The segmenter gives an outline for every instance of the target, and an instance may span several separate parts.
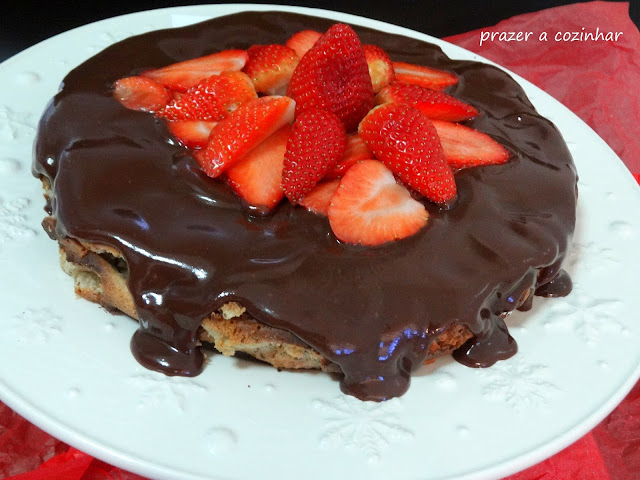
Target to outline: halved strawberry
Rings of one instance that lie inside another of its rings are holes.
[[[395,74],[393,65],[387,53],[380,47],[373,45],[365,44],[363,47],[372,83],[374,93],[378,92],[391,83],[395,78]]]
[[[281,187],[281,183],[284,159],[288,139],[291,132],[291,125],[286,125],[259,144],[226,170],[226,174],[230,184],[236,192],[246,203],[253,212],[263,214],[270,212],[280,201],[285,196]]]
[[[332,229],[337,238],[343,242],[370,246],[379,245],[413,235],[425,226],[428,220],[428,212],[421,203],[413,198],[408,190],[397,183],[393,174],[385,165],[375,160],[365,160],[353,166],[344,176],[334,194],[328,209],[328,218]]]
[[[208,143],[210,133],[217,122],[196,120],[176,120],[168,122],[168,127],[173,136],[177,138],[184,146],[195,149],[205,147]]]
[[[130,109],[150,112],[154,112],[161,109],[169,102],[171,95],[169,91],[163,86],[157,82],[148,78],[137,76],[133,76],[117,80],[114,84],[113,93],[113,97],[125,106]]]
[[[355,133],[347,136],[347,144],[345,152],[343,156],[331,170],[326,174],[325,178],[335,178],[343,176],[344,174],[351,166],[359,161],[373,158],[373,154],[364,141]]]
[[[243,50],[225,50],[213,54],[172,64],[167,66],[142,73],[143,76],[154,79],[169,89],[179,91],[184,91],[200,83],[204,80],[213,75],[217,75],[224,71],[239,71],[244,67],[248,58],[247,52]]]
[[[444,157],[451,167],[456,169],[484,165],[505,163],[509,160],[510,152],[488,135],[474,129],[458,124],[445,121],[433,120],[432,122],[440,139],[443,150]]]
[[[256,45],[249,48],[248,51],[249,59],[243,70],[252,80],[255,90],[260,93],[265,93],[271,95],[282,95],[285,93],[292,75],[299,61],[296,51],[284,45],[274,44],[269,45]]]
[[[282,181],[282,187],[288,200],[295,204],[315,186],[343,155],[346,148],[347,141],[344,126],[336,115],[322,109],[307,110],[299,115],[293,125],[293,129],[288,143],[285,158]]]
[[[327,31],[301,59],[292,76],[287,94],[296,100],[296,114],[312,109],[319,108],[336,114],[344,124],[347,131],[354,130],[360,121],[373,106],[373,90],[365,56],[359,38],[350,26],[343,24],[334,24]]]
[[[458,77],[453,73],[433,68],[402,62],[393,62],[396,79],[399,82],[418,85],[436,90],[441,90],[447,87],[458,83]]]
[[[252,149],[285,125],[293,122],[295,107],[295,101],[290,98],[282,96],[265,96],[251,101],[241,106],[222,120],[212,129],[206,149],[195,152],[195,156],[205,173],[211,177],[215,178]]]
[[[292,35],[285,44],[288,47],[296,51],[298,58],[302,58],[307,51],[311,49],[318,39],[322,37],[322,33],[312,30],[303,30]]]
[[[381,90],[376,96],[375,100],[376,104],[393,103],[405,103],[415,107],[429,118],[456,122],[468,120],[477,116],[479,112],[476,108],[462,101],[443,92],[415,85],[394,82]]]
[[[299,204],[308,210],[319,215],[326,216],[333,196],[340,182],[340,179],[334,179],[334,180],[319,182],[314,188],[301,198]]]
[[[232,71],[209,77],[199,84],[178,95],[161,110],[157,112],[157,116],[173,120],[196,120],[217,121],[223,118],[243,104],[258,97],[250,77],[241,72]]]
[[[383,162],[406,184],[435,203],[447,206],[455,201],[457,194],[457,188],[451,168],[444,159],[441,144],[434,126],[428,118],[417,109],[405,104],[388,103],[376,107],[364,118],[360,124],[358,133],[377,158]]]

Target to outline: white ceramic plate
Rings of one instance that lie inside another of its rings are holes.
[[[126,317],[112,316],[91,303],[73,297],[71,280],[58,267],[57,247],[40,228],[44,205],[39,184],[29,173],[36,122],[67,71],[106,46],[132,34],[179,25],[240,10],[274,8],[268,6],[218,5],[159,10],[106,20],[56,36],[6,61],[0,67],[0,216],[0,398],[32,422],[74,446],[115,465],[157,479],[322,478],[493,479],[523,469],[560,450],[590,430],[615,407],[640,376],[640,325],[637,308],[637,288],[640,190],[621,162],[603,141],[572,113],[536,87],[517,77],[538,109],[559,126],[575,158],[580,175],[579,224],[567,266],[575,282],[575,291],[565,299],[536,299],[532,312],[513,315],[509,324],[521,350],[515,357],[486,370],[470,369],[444,358],[415,375],[407,395],[382,404],[366,403],[341,394],[336,381],[323,374],[281,372],[256,364],[218,357],[197,378],[171,378],[140,368],[129,352],[129,340],[137,325]],[[465,50],[408,30],[359,17],[316,10],[286,8],[437,42],[452,58],[479,58]]]

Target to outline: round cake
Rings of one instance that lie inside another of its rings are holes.
[[[74,277],[77,294],[139,320],[139,328],[130,342],[133,355],[146,367],[172,375],[198,375],[204,364],[203,342],[228,355],[242,352],[281,368],[318,368],[338,374],[342,391],[365,400],[382,400],[401,395],[408,389],[411,372],[435,355],[452,353],[455,359],[468,366],[487,367],[516,353],[517,347],[503,320],[510,311],[529,309],[534,295],[557,296],[569,294],[572,282],[561,267],[574,230],[576,216],[577,176],[571,156],[556,126],[538,114],[519,85],[504,71],[484,63],[450,60],[436,45],[353,25],[362,44],[379,46],[395,61],[453,72],[458,82],[446,88],[446,93],[477,109],[477,115],[461,124],[486,134],[509,151],[510,159],[502,164],[456,170],[457,199],[450,205],[438,204],[413,195],[428,213],[428,224],[410,237],[373,246],[349,243],[337,238],[327,217],[283,200],[266,216],[249,210],[227,181],[207,176],[194,152],[177,141],[164,119],[145,111],[130,110],[113,97],[117,80],[228,49],[246,50],[255,45],[283,44],[299,31],[326,32],[335,22],[328,19],[275,11],[238,13],[184,28],[157,31],[130,38],[111,46],[72,71],[46,110],[39,125],[33,171],[45,185],[46,212],[43,228],[59,243],[63,268]]]

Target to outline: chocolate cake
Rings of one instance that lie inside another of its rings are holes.
[[[140,325],[130,344],[134,355],[146,367],[173,375],[197,376],[204,364],[201,342],[210,342],[223,354],[244,352],[281,368],[320,368],[340,375],[342,391],[365,400],[382,400],[403,394],[410,384],[410,373],[435,354],[452,353],[456,360],[471,367],[487,367],[516,353],[517,347],[503,320],[510,311],[529,309],[535,293],[551,296],[568,295],[572,283],[561,267],[575,227],[577,180],[574,163],[556,126],[538,114],[519,85],[501,69],[482,63],[449,59],[438,47],[415,39],[353,25],[362,42],[382,47],[393,60],[451,71],[460,79],[448,92],[478,109],[480,115],[464,124],[490,135],[512,153],[508,163],[464,169],[456,172],[457,202],[448,208],[424,201],[430,219],[427,226],[409,238],[373,247],[343,243],[334,236],[327,219],[285,201],[266,217],[250,215],[227,183],[207,177],[192,154],[174,139],[163,120],[148,113],[125,108],[111,95],[115,80],[224,49],[246,49],[255,44],[281,44],[300,30],[326,31],[335,21],[283,12],[243,12],[183,28],[157,31],[133,37],[111,46],[70,72],[42,117],[38,130],[33,171],[43,182],[47,204],[43,227],[60,246],[62,267],[75,278],[79,295],[137,319]]]

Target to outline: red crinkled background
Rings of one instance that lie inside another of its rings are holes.
[[[491,27],[447,38],[451,42],[481,55],[515,72],[538,86],[567,106],[595,130],[622,159],[640,184],[640,114],[638,88],[640,84],[640,34],[628,15],[628,3],[592,2],[555,8],[511,18]],[[560,453],[508,479],[510,480],[632,480],[640,477],[640,382],[613,413],[590,433]],[[14,480],[145,480],[140,476],[118,469],[66,445],[36,428],[0,402],[0,478],[10,477]],[[583,26],[585,31],[624,32],[617,42],[554,42],[555,32],[582,31]],[[533,32],[528,42],[512,42],[488,41],[479,46],[482,32]],[[547,31],[550,40],[543,42],[536,40],[542,31]]]
[[[0,402],[0,478],[10,478],[14,480],[145,480],[145,478],[109,465],[63,443],[31,424]]]

